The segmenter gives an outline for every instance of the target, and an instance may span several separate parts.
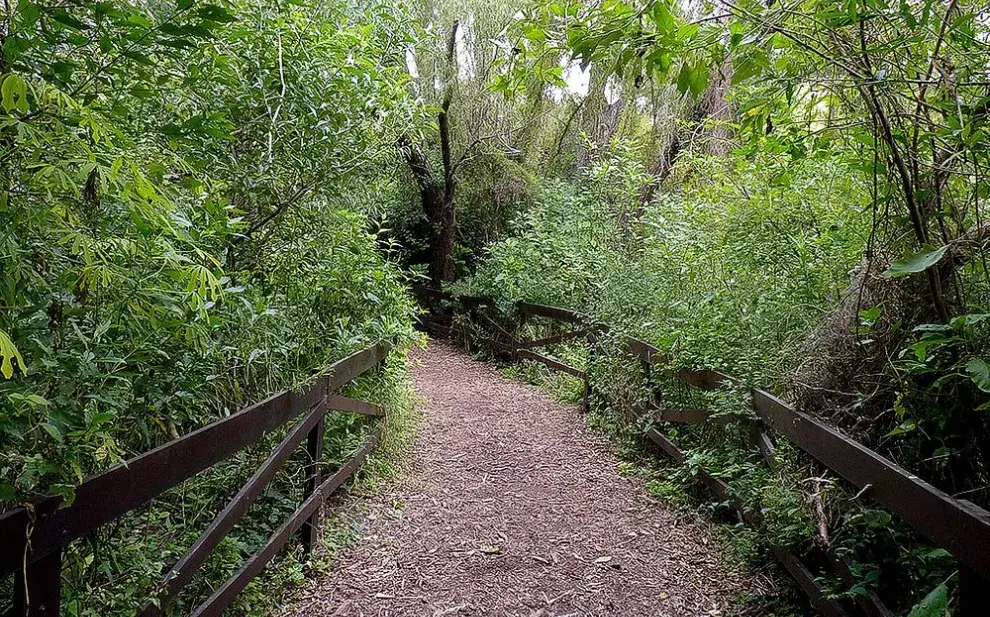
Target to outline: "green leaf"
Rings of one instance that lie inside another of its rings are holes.
[[[908,617],[942,617],[946,611],[948,602],[946,585],[942,584],[933,590],[920,602],[909,613]]]
[[[943,246],[937,249],[930,247],[924,247],[917,252],[909,253],[903,258],[893,263],[888,270],[883,273],[884,278],[896,278],[923,271],[934,265],[940,261],[949,246]]]
[[[51,424],[46,422],[41,423],[41,425],[44,430],[57,442],[62,442],[63,438],[61,433],[58,428]]]
[[[886,437],[890,437],[915,431],[917,429],[917,425],[916,421],[912,420],[907,420],[886,434]]]
[[[6,379],[10,379],[13,375],[13,365],[15,361],[22,373],[26,374],[27,369],[22,356],[5,331],[0,330],[0,358],[2,358],[2,363],[0,363],[0,371]]]
[[[674,17],[664,2],[656,2],[653,6],[649,14],[657,28],[657,30],[663,33],[667,33],[673,30],[676,26],[676,22]]]
[[[709,81],[708,71],[703,64],[695,66],[691,74],[690,90],[693,96],[696,98],[702,94],[707,89]]]
[[[3,82],[0,86],[0,104],[8,114],[15,109],[26,114],[29,110],[27,102],[27,90],[25,82],[19,75],[9,74],[3,80]]]
[[[990,392],[990,366],[983,360],[979,358],[971,358],[966,365],[967,372],[972,380],[977,386],[981,390],[985,392]]]
[[[60,10],[53,15],[54,20],[73,29],[80,30],[84,30],[89,28],[89,26],[83,22],[77,19],[64,10]]]
[[[683,95],[687,93],[690,88],[691,80],[691,66],[685,63],[678,74],[676,81],[676,85],[679,93]]]

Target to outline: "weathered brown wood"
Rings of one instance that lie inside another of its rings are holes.
[[[369,437],[361,448],[342,468],[326,479],[300,507],[270,538],[264,547],[250,558],[235,575],[220,587],[192,613],[192,617],[219,617],[222,613],[251,580],[257,576],[292,536],[323,502],[332,493],[344,483],[363,463],[367,455],[378,447],[381,440],[380,428]]]
[[[306,449],[307,457],[307,475],[304,487],[304,499],[308,499],[315,491],[321,482],[321,468],[324,437],[325,418],[322,413],[319,420],[308,432]],[[300,530],[300,536],[304,557],[309,557],[318,542],[320,523],[321,508],[317,507],[308,518],[304,521]]]
[[[582,315],[575,311],[568,309],[526,302],[519,302],[519,310],[530,316],[538,316],[575,323],[581,323],[586,320]]]
[[[539,339],[526,341],[518,341],[518,348],[530,349],[558,343],[586,336],[589,331],[585,329],[567,332]]]
[[[586,379],[586,373],[578,369],[528,350],[520,349],[518,352],[519,357],[525,358],[539,362],[555,370],[566,373],[581,379]]]
[[[655,420],[659,421],[677,423],[724,425],[741,421],[744,418],[734,415],[713,416],[710,412],[703,410],[675,410],[667,409],[655,411]]]
[[[282,466],[291,456],[303,439],[321,424],[328,407],[325,397],[301,420],[279,444],[265,461],[218,515],[178,562],[170,570],[163,578],[157,604],[148,604],[142,612],[142,617],[158,617],[170,605],[221,541],[235,526]]]
[[[654,428],[647,428],[645,434],[665,452],[669,456],[676,462],[683,463],[686,461],[686,455],[671,441],[664,435]]]
[[[385,346],[378,345],[351,355],[333,364],[324,375],[299,392],[282,392],[232,415],[132,459],[126,463],[91,477],[76,488],[74,503],[59,510],[60,498],[48,498],[34,505],[35,520],[26,561],[31,563],[49,554],[102,525],[123,515],[199,472],[228,457],[312,407],[330,391],[337,389],[377,363],[385,354]],[[30,518],[25,508],[17,508],[0,514],[0,575],[22,568]]]
[[[657,360],[668,360],[667,356],[658,348],[644,341],[627,336],[623,338],[623,342],[628,353],[642,360],[653,364]]]
[[[848,617],[848,613],[836,602],[826,596],[823,589],[814,576],[800,560],[795,555],[776,545],[771,545],[770,548],[776,559],[780,562],[809,598],[811,605],[827,617]]]
[[[422,318],[419,320],[419,324],[426,332],[444,335],[450,335],[452,326],[439,320],[430,318]]]
[[[384,410],[374,404],[337,395],[329,395],[327,398],[327,407],[331,410],[345,411],[365,415],[377,417],[381,417],[385,415]]]
[[[775,449],[773,444],[765,432],[761,423],[757,420],[750,421],[750,436],[752,441],[760,451],[767,465],[772,469],[777,467],[777,461],[774,455]]]
[[[472,313],[478,317],[498,334],[502,336],[505,340],[503,345],[510,348],[518,347],[519,344],[515,337],[492,318],[479,310],[477,310]]]
[[[14,590],[13,607],[8,614],[17,617],[60,617],[60,598],[62,554],[61,550],[57,550],[28,565],[26,571],[18,571],[14,578]]]
[[[867,590],[865,594],[857,593],[854,597],[857,605],[862,613],[867,617],[895,617],[894,613],[888,609],[874,591]],[[840,555],[830,548],[826,554],[834,569],[848,590],[858,583],[852,571],[849,558],[845,555]]]
[[[796,445],[859,489],[865,489],[868,496],[907,522],[937,545],[947,550],[963,563],[990,581],[990,513],[967,502],[956,500],[871,450],[811,417],[796,410],[765,391],[753,389],[753,401],[757,412],[767,425],[782,433]]]
[[[961,566],[959,572],[959,605],[952,617],[985,617],[990,611],[990,583],[971,568]]]
[[[508,356],[515,353],[516,349],[512,346],[497,340],[485,337],[477,336],[473,336],[473,342],[481,344],[497,352]]]
[[[353,380],[385,359],[389,348],[386,344],[379,343],[351,355],[344,359],[333,364],[326,371],[329,376],[328,393],[332,393]]]

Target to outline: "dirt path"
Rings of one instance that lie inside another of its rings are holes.
[[[281,616],[473,616],[482,615],[544,617],[729,615],[729,599],[743,588],[744,577],[728,568],[708,530],[652,500],[638,482],[622,477],[604,439],[589,432],[576,408],[558,404],[537,389],[505,378],[492,366],[480,363],[435,341],[427,351],[414,352],[413,385],[425,401],[424,418],[415,441],[413,463],[404,479],[371,500],[364,537],[343,555],[336,570],[314,580]]]

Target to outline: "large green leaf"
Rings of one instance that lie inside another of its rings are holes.
[[[984,392],[990,392],[990,366],[983,360],[979,358],[971,358],[966,365],[967,371],[974,383]]]
[[[20,76],[12,74],[8,74],[3,80],[0,86],[0,103],[5,111],[9,113],[15,109],[23,113],[28,113],[27,94],[26,84]]]
[[[891,264],[890,268],[882,274],[887,278],[896,278],[923,271],[939,262],[947,250],[948,246],[943,246],[939,248],[925,247],[916,252],[909,253],[903,258]]]
[[[13,375],[13,363],[16,362],[17,366],[24,373],[28,372],[22,356],[5,331],[0,330],[0,359],[3,359],[0,363],[0,371],[6,379],[10,379]]]
[[[933,590],[920,602],[913,608],[907,617],[942,617],[946,611],[948,602],[947,593],[947,587],[943,584],[941,584]]]

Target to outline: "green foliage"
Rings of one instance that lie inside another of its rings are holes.
[[[403,347],[415,338],[410,323],[415,308],[405,293],[403,273],[378,251],[379,237],[350,198],[392,169],[396,136],[419,128],[423,107],[408,91],[403,48],[416,40],[405,9],[382,4],[287,0],[266,3],[226,0],[37,2],[11,2],[0,23],[0,284],[0,504],[3,508],[54,493],[71,502],[74,486],[87,476],[207,424],[273,392],[293,386],[347,354],[380,340]],[[65,608],[74,615],[134,614],[164,571],[187,547],[276,442],[270,440],[190,480],[143,509],[75,544],[67,552]],[[184,599],[179,611],[233,572],[300,501],[297,461],[222,546]],[[328,460],[339,461],[353,448],[365,428],[355,420],[335,420],[328,428]],[[272,597],[255,584],[241,608],[265,605]],[[300,569],[285,564],[282,581],[294,579]]]
[[[826,149],[796,159],[786,150],[733,157],[727,162],[697,156],[679,164],[692,175],[678,190],[666,192],[629,218],[643,176],[630,150],[614,149],[588,171],[577,186],[549,182],[537,196],[537,205],[519,216],[514,236],[490,246],[489,255],[470,282],[471,292],[574,307],[650,342],[672,355],[672,365],[722,369],[762,386],[785,383],[822,315],[837,302],[868,241],[872,214],[864,200],[864,187],[836,161],[835,153]],[[831,541],[851,552],[862,589],[898,591],[888,602],[905,610],[921,598],[900,592],[899,580],[911,580],[924,589],[951,574],[953,564],[927,557],[933,550],[885,512],[872,509],[844,491],[836,480],[823,479],[801,452],[778,441],[774,468],[766,466],[743,424],[720,427],[666,426],[665,431],[689,456],[685,465],[666,469],[653,486],[682,505],[702,467],[728,484],[731,496],[763,519],[757,543],[782,545],[799,554],[819,554],[823,527],[835,534]],[[618,341],[607,341],[590,368],[597,396],[595,422],[623,440],[622,423],[648,403],[639,369],[606,359],[620,356]],[[714,415],[752,415],[749,397],[732,389],[702,395],[668,380],[653,378],[661,409],[707,409]],[[943,337],[951,360],[965,365],[969,359],[948,351],[957,335],[931,325],[927,335]],[[880,317],[879,309],[865,310],[860,317],[866,335]],[[855,594],[837,579],[823,581],[837,598]],[[979,317],[961,317],[955,327],[972,330],[981,327]],[[771,559],[765,550],[753,549],[747,557],[760,562]],[[928,348],[933,354],[942,348],[933,342]],[[760,605],[760,598],[750,598],[747,605]],[[970,379],[963,371],[956,371],[957,379]]]
[[[946,585],[942,584],[937,587],[912,609],[907,617],[941,617],[945,615],[948,603],[948,593]]]
[[[919,251],[911,252],[900,260],[894,262],[883,275],[888,278],[895,278],[915,273],[922,272],[938,263],[944,255],[948,247],[944,246],[936,249],[929,247],[924,247]]]
[[[618,151],[591,169],[575,189],[550,182],[538,197],[538,203],[516,221],[516,235],[489,247],[489,257],[479,268],[471,284],[478,293],[578,308],[627,329],[674,353],[684,364],[729,369],[736,375],[768,382],[779,379],[795,360],[806,337],[824,311],[836,302],[851,268],[858,260],[868,232],[866,213],[848,207],[857,199],[858,184],[825,156],[788,165],[787,157],[764,156],[754,161],[740,160],[730,169],[715,161],[693,159],[694,179],[681,190],[662,195],[623,231],[624,220],[633,218],[642,171],[627,152]]]

